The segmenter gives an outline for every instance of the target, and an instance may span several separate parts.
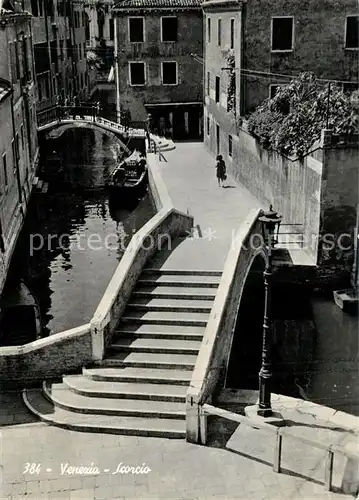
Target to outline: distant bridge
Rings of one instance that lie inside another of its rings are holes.
[[[39,132],[49,132],[60,127],[64,130],[71,128],[86,128],[95,130],[103,133],[119,142],[121,146],[127,153],[132,153],[126,144],[131,139],[144,139],[146,135],[144,124],[141,123],[139,127],[128,126],[128,127],[99,116],[94,113],[94,107],[84,106],[82,107],[53,107],[37,114],[38,124],[37,128]]]

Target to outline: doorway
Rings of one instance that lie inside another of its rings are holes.
[[[216,124],[216,154],[219,155],[220,153],[220,128],[218,124]]]

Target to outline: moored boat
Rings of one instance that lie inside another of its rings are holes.
[[[143,196],[147,188],[148,180],[148,176],[147,163],[145,155],[136,150],[133,153],[116,167],[111,176],[111,180],[110,187],[117,199],[139,198],[139,197]]]

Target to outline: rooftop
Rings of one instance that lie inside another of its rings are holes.
[[[201,7],[201,0],[121,0],[115,4],[113,10],[123,10],[135,8],[148,9],[160,9],[164,8],[168,9],[179,8],[181,9],[186,8],[190,9],[195,8],[197,9]]]

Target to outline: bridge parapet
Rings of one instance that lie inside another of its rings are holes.
[[[37,114],[38,127],[38,131],[42,131],[49,130],[67,124],[74,124],[77,126],[86,126],[91,123],[95,127],[105,129],[126,138],[145,138],[145,123],[137,122],[133,124],[125,125],[112,121],[97,114],[96,107],[90,105],[84,106],[56,106],[45,110]]]
[[[187,441],[198,443],[199,439],[199,412],[202,405],[209,402],[219,383],[224,377],[228,364],[235,326],[242,294],[248,273],[255,258],[261,254],[265,262],[267,257],[262,248],[255,245],[254,240],[257,235],[261,235],[261,225],[259,218],[261,211],[253,210],[248,216],[237,233],[227,258],[222,276],[208,322],[206,327],[190,385],[186,399],[186,413]]]

